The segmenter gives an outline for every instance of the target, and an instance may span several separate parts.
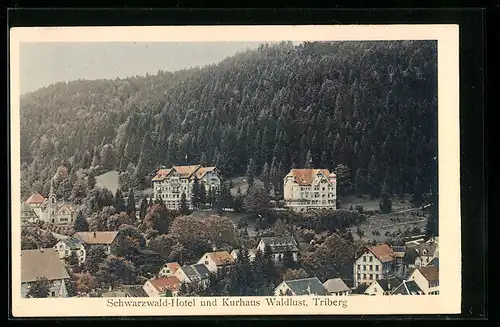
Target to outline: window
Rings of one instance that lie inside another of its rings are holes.
[[[370,265],[369,267],[371,272],[373,269],[373,265]]]
[[[371,262],[373,262],[373,258],[371,255],[369,258],[370,263]]]
[[[373,274],[370,274],[369,277],[369,279],[373,279]]]
[[[366,279],[367,275],[365,274],[363,274],[363,279]]]
[[[357,275],[358,279],[361,279],[361,274],[358,273]]]
[[[366,256],[363,256],[363,262],[366,262]]]
[[[360,270],[361,270],[361,265],[357,265],[357,269]]]
[[[55,297],[56,295],[55,291],[51,291],[51,297]]]
[[[207,261],[205,261],[205,265],[208,265],[210,263]]]
[[[375,265],[375,270],[378,271],[379,269],[379,265]]]
[[[367,270],[366,267],[366,265],[363,265],[363,270]]]
[[[379,274],[377,274],[375,275],[377,280],[379,279]]]

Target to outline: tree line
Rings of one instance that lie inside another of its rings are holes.
[[[290,43],[264,44],[256,50],[245,51],[214,65],[175,72],[160,72],[155,75],[122,79],[57,83],[26,95],[21,98],[21,153],[23,194],[29,193],[32,187],[43,187],[51,177],[51,173],[63,161],[72,167],[70,171],[82,169],[118,170],[129,184],[139,189],[147,187],[150,176],[159,165],[197,163],[218,166],[226,177],[245,175],[249,169],[265,176],[279,176],[293,167],[320,167],[332,170],[342,164],[350,181],[340,193],[370,193],[375,194],[414,193],[418,195],[434,190],[436,185],[437,127],[437,54],[435,41],[372,41],[368,42],[308,42],[295,46]]]

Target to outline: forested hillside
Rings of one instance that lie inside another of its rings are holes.
[[[23,96],[21,100],[21,137],[22,191],[24,196],[36,189],[46,195],[50,180],[61,164],[67,165],[69,183],[75,183],[77,170],[99,167],[100,171],[116,169],[136,187],[147,187],[147,176],[159,165],[186,164],[216,164],[226,177],[246,174],[248,163],[252,158],[257,172],[268,171],[276,183],[280,183],[283,175],[292,167],[312,166],[333,169],[341,164],[348,167],[346,178],[353,182],[340,192],[350,193],[422,193],[430,191],[436,182],[437,170],[437,50],[435,41],[403,41],[399,42],[315,42],[295,46],[290,43],[260,46],[257,50],[242,52],[215,65],[174,72],[160,72],[156,75],[113,80],[75,81],[68,83],[58,83]]]

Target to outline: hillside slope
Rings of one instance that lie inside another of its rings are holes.
[[[259,49],[240,53],[215,65],[175,72],[160,72],[156,75],[123,79],[58,83],[23,96],[21,100],[21,145],[23,194],[29,193],[33,187],[47,189],[48,181],[62,162],[72,170],[99,166],[104,170],[126,171],[132,181],[145,188],[147,176],[158,165],[197,163],[218,165],[225,176],[244,175],[250,158],[254,159],[258,172],[265,168],[272,173],[273,181],[279,184],[284,173],[293,166],[302,167],[310,160],[313,165],[333,169],[341,163],[349,168],[350,191],[369,192],[427,192],[436,182],[437,130],[437,49],[434,41],[403,41],[399,42],[357,42],[307,43],[297,46],[284,42],[277,45],[262,45]]]

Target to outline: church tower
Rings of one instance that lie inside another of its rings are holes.
[[[56,214],[55,214],[57,202],[56,197],[54,191],[54,185],[53,180],[51,180],[49,197],[48,200],[48,222],[52,223],[56,223]]]

